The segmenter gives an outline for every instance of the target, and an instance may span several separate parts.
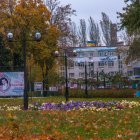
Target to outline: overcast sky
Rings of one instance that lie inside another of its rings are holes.
[[[90,16],[93,17],[96,22],[99,22],[101,18],[101,12],[105,12],[110,18],[114,23],[119,22],[119,19],[117,19],[117,15],[116,12],[120,12],[122,11],[122,7],[125,6],[124,1],[125,0],[60,0],[61,4],[62,5],[71,4],[71,7],[76,10],[77,17],[76,15],[76,17],[72,17],[73,20],[77,23],[79,23],[79,19],[85,19],[87,21]]]

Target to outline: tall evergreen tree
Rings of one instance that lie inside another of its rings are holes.
[[[70,39],[71,45],[72,47],[76,47],[77,46],[79,42],[77,28],[76,23],[72,22],[70,30]]]
[[[87,30],[86,23],[85,19],[80,19],[80,23],[79,32],[80,42],[81,46],[80,44],[81,47],[85,47],[87,42]]]
[[[89,36],[90,40],[95,41],[97,46],[100,45],[101,41],[100,43],[100,32],[98,24],[97,25],[92,17],[90,17],[89,20]]]
[[[106,13],[102,12],[101,15],[102,13],[102,20],[100,22],[101,27],[103,35],[103,42],[104,42],[106,46],[111,46],[111,26],[112,22],[111,21]]]

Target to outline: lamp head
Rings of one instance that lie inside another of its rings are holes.
[[[104,68],[100,69],[104,72]]]
[[[73,56],[77,56],[77,51],[75,50],[73,50]]]
[[[36,41],[40,41],[41,39],[41,33],[40,32],[36,32],[35,35],[35,39]]]
[[[13,41],[13,33],[9,32],[7,35],[7,38],[9,42]]]
[[[55,51],[54,54],[57,58],[59,56],[59,52],[57,51]]]

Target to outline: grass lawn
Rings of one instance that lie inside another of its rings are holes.
[[[18,111],[0,111],[0,140],[25,140],[65,140],[105,140],[130,140],[136,140],[140,139],[140,107],[135,107],[133,108],[126,108],[122,110],[109,111],[103,112],[105,111],[91,111],[87,110],[83,111],[78,110],[66,111],[56,111],[52,110],[40,111],[31,110],[25,111],[22,110]],[[37,98],[29,99],[29,105],[35,102],[39,102],[43,103],[48,102],[53,102],[58,103],[66,100],[61,97],[48,97],[44,98]],[[9,106],[17,106],[23,104],[23,99],[0,99],[0,107],[5,105]],[[109,101],[120,101],[125,99],[106,99],[108,98],[102,99],[97,99],[93,98],[87,99],[81,98],[83,99],[70,99],[77,101],[97,101],[101,100],[106,102]],[[131,101],[135,101],[140,102],[138,97],[125,100]]]

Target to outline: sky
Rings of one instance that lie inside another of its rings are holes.
[[[118,23],[119,21],[119,19],[117,19],[117,15],[116,12],[121,12],[123,7],[125,6],[124,1],[125,0],[60,0],[61,4],[62,5],[71,4],[72,9],[75,9],[76,11],[76,15],[78,16],[74,16],[73,15],[72,20],[78,24],[80,19],[85,19],[87,22],[90,16],[97,22],[99,22],[101,19],[101,12],[105,12],[109,17],[113,23]]]

